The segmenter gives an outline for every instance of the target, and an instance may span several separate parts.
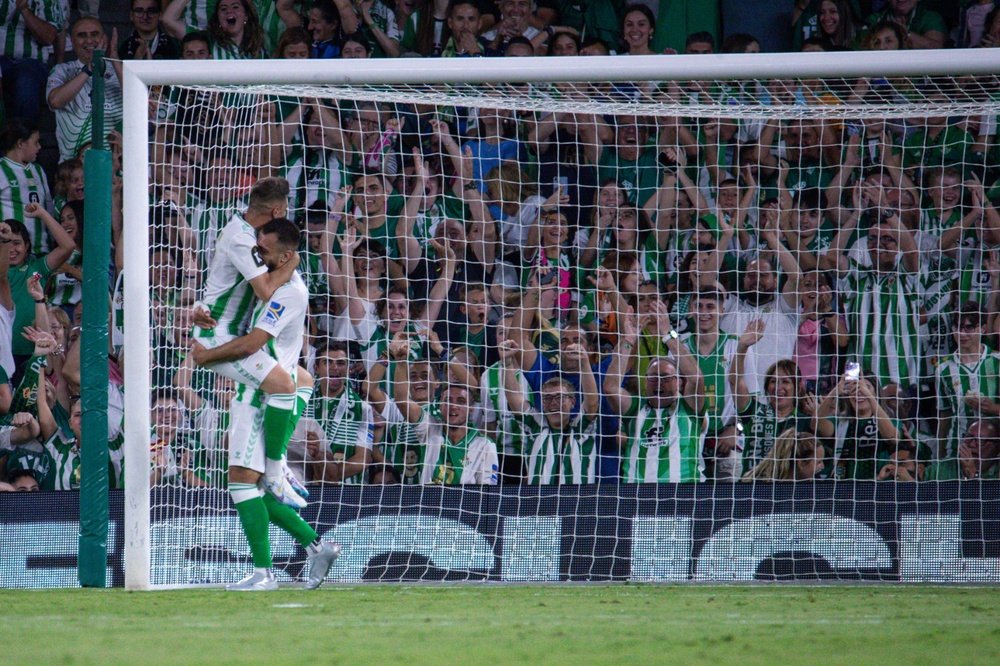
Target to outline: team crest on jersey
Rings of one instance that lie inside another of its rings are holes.
[[[283,314],[284,314],[286,307],[275,301],[272,301],[268,306],[264,316],[264,322],[270,324],[276,324]]]

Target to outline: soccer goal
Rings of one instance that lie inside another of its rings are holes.
[[[316,383],[288,446],[288,468],[310,491],[303,518],[344,548],[329,580],[616,581],[862,580],[1000,583],[1000,444],[1000,220],[999,51],[981,50],[646,57],[125,63],[123,328],[118,343],[125,366],[125,583],[130,589],[229,583],[250,569],[249,548],[226,490],[229,405],[246,391],[194,363],[189,351],[192,318],[224,224],[246,210],[254,182],[275,176],[288,182],[287,215],[303,229],[299,271],[310,293],[301,363]],[[305,552],[292,538],[272,528],[272,554],[281,581],[302,581]]]

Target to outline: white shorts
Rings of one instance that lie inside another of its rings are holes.
[[[251,388],[257,390],[271,371],[278,363],[276,359],[262,349],[245,358],[208,365],[206,368]],[[235,338],[220,336],[194,337],[197,342],[207,348],[215,348]]]
[[[229,465],[246,468],[263,474],[265,470],[264,419],[264,408],[252,406],[250,403],[234,400],[230,403],[230,423],[228,431]]]

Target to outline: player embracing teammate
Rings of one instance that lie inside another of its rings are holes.
[[[253,574],[226,589],[248,591],[277,589],[277,582],[273,572],[268,527],[271,522],[289,533],[306,550],[309,569],[308,588],[320,586],[341,549],[340,544],[321,540],[314,529],[295,511],[305,506],[304,487],[293,488],[294,478],[285,472],[284,455],[288,440],[312,392],[313,378],[298,363],[302,347],[309,294],[297,270],[300,231],[286,216],[289,184],[282,178],[263,178],[252,187],[245,215],[235,214],[219,234],[202,301],[197,304],[192,349],[194,361],[238,382],[228,431],[229,449],[229,490],[250,546],[254,567]]]

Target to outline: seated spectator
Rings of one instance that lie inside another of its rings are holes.
[[[457,0],[449,5],[447,25],[450,34],[441,52],[441,57],[480,56],[485,55],[490,43],[479,35],[481,28],[481,16],[479,6],[472,0]]]
[[[622,47],[621,54],[634,55],[655,55],[656,53],[652,48],[653,37],[656,20],[651,10],[644,4],[635,4],[626,7],[622,18],[620,40]]]
[[[199,31],[186,33],[181,41],[181,59],[187,60],[212,59],[211,40],[207,32]]]
[[[899,447],[902,437],[900,424],[884,407],[871,381],[862,375],[856,379],[845,376],[823,400],[819,408],[819,414],[824,418],[832,417],[836,438],[832,457],[826,475],[837,479],[876,480],[880,468]]]
[[[39,482],[32,470],[18,470],[9,474],[9,481],[14,491],[21,492],[36,492],[41,490]]]
[[[984,418],[972,422],[963,436],[958,451],[958,464],[956,472],[951,461],[943,461],[932,464],[928,467],[925,478],[929,480],[944,480],[961,479],[965,480],[986,479],[995,479],[1000,477],[1000,429],[993,418]]]
[[[917,462],[913,449],[901,447],[893,451],[888,462],[880,467],[876,480],[881,481],[887,480],[902,481],[919,481],[923,479],[925,465]]]
[[[742,475],[756,466],[772,449],[777,435],[789,428],[827,438],[833,434],[832,424],[820,410],[813,396],[804,394],[798,367],[790,359],[782,359],[770,366],[764,376],[761,392],[750,392],[744,379],[744,360],[748,351],[763,338],[765,330],[764,320],[756,320],[749,323],[739,338],[734,358],[729,367],[728,378],[738,416],[737,430],[743,434]]]
[[[793,50],[804,50],[807,42],[818,40],[826,46],[825,50],[831,47],[850,48],[854,45],[859,29],[858,19],[856,12],[857,0],[812,0],[794,21],[792,46]]]
[[[572,33],[563,31],[554,33],[548,42],[546,55],[555,56],[575,56],[580,54],[580,38]]]
[[[372,57],[373,48],[371,43],[361,30],[353,33],[345,35],[342,42],[341,53],[341,58],[351,58],[362,59]]]
[[[350,0],[337,0],[335,4],[329,0],[318,0],[310,6],[307,15],[306,28],[312,37],[310,57],[320,59],[338,58],[341,54],[341,41],[344,35],[356,32],[359,26],[359,22],[351,4]],[[290,28],[302,25],[300,19],[285,18],[285,24]],[[284,3],[278,2],[279,8]]]
[[[905,41],[909,42],[911,48],[922,49],[936,49],[945,47],[947,39],[948,29],[941,15],[922,6],[920,0],[888,0],[886,9],[871,14],[865,22],[873,34],[882,26],[889,24],[898,25],[902,32],[902,38],[897,34],[900,45]]]
[[[58,31],[64,28],[61,4],[56,0],[31,1],[25,0],[8,0],[0,6],[0,67],[3,86],[3,102],[0,106],[1,112],[5,107],[7,118],[37,119],[48,73],[46,48],[54,45],[58,38]]]
[[[311,48],[311,40],[308,32],[302,28],[297,27],[286,29],[278,40],[274,55],[275,58],[286,59],[306,59],[310,58]]]
[[[684,53],[687,54],[711,54],[715,52],[715,40],[712,34],[704,31],[688,34],[686,39]]]
[[[219,0],[209,19],[207,29],[210,39],[210,51],[212,59],[256,59],[266,57],[265,42],[265,34],[255,5],[248,0]],[[161,19],[164,30],[172,37],[179,40],[193,30],[185,24],[182,15],[191,0],[170,0]]]
[[[141,59],[153,59],[157,60],[178,59],[180,55],[180,44],[160,26],[161,4],[162,0],[131,0],[130,16],[133,28],[132,34],[117,47],[122,60]]]
[[[50,212],[54,208],[45,171],[36,163],[40,147],[39,131],[22,119],[11,119],[0,133],[0,154],[4,155],[0,161],[0,219],[20,222],[28,228],[30,239],[29,246],[32,251],[40,253],[48,250],[48,237],[41,219],[27,214],[24,208],[33,203]]]
[[[530,43],[541,31],[531,23],[532,13],[532,0],[500,0],[498,4],[500,11],[500,20],[492,27],[482,34],[482,38],[487,42],[491,52],[504,54],[512,39],[516,37],[522,37]],[[534,46],[530,55],[534,54]]]
[[[760,53],[761,49],[759,41],[753,35],[746,33],[735,33],[728,36],[722,41],[721,53]]]
[[[56,134],[61,161],[80,156],[82,150],[90,141],[91,94],[93,74],[92,61],[94,50],[109,48],[109,41],[102,26],[96,19],[85,17],[74,22],[70,30],[70,36],[77,59],[57,65],[50,74],[46,87],[48,104],[56,113]],[[105,70],[105,136],[114,130],[122,121],[121,64],[118,60],[117,45],[113,34],[107,56],[109,65]]]
[[[52,209],[56,212],[61,211],[66,203],[72,201],[82,201],[84,193],[84,177],[82,160],[74,158],[60,163],[57,169],[55,181],[52,190],[54,204]]]
[[[881,21],[869,27],[859,38],[859,50],[906,50],[914,48],[910,38],[911,34],[902,26],[892,21]]]
[[[322,426],[325,437],[316,442],[309,452],[308,465],[311,480],[357,484],[363,482],[366,468],[372,461],[374,424],[372,407],[348,384],[348,347],[346,342],[332,339],[328,344],[317,350],[314,369],[318,390],[314,393],[304,415],[314,419]]]
[[[823,468],[825,450],[822,444],[814,437],[790,427],[781,433],[775,440],[774,446],[760,462],[741,477],[743,482],[806,481],[817,479]]]
[[[416,436],[403,447],[404,477],[418,475],[421,484],[466,485],[497,485],[499,478],[499,461],[495,442],[472,426],[472,389],[460,383],[450,383],[444,387],[437,404],[420,404],[417,400],[424,394],[410,390],[410,382],[419,378],[411,375],[412,365],[408,367],[403,362],[410,354],[410,340],[399,340],[390,345],[390,357],[397,361],[394,386],[394,403],[400,414]]]

